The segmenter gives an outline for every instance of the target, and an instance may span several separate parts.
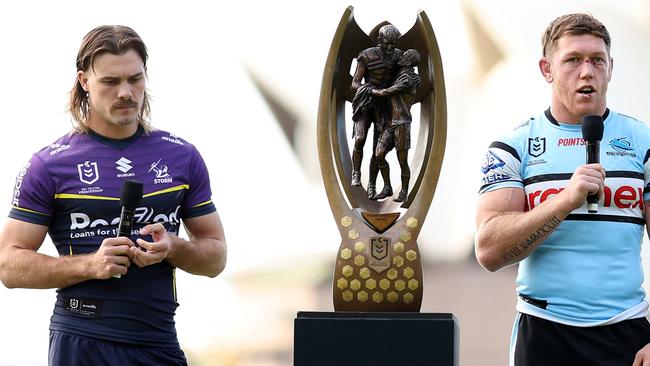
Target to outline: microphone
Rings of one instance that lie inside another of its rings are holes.
[[[117,237],[130,237],[132,233],[133,220],[135,209],[140,205],[143,194],[143,185],[141,182],[133,180],[125,180],[122,185],[120,195],[121,212],[117,232]],[[121,274],[117,274],[112,277],[121,278]]]
[[[134,211],[140,204],[143,196],[143,185],[141,182],[133,180],[125,180],[122,185],[120,195],[121,211],[117,237],[121,236],[130,237],[132,230]]]
[[[585,140],[586,148],[586,164],[599,163],[600,154],[599,151],[600,141],[602,140],[604,127],[602,116],[598,115],[588,115],[583,117],[581,123],[583,139]],[[589,194],[587,197],[587,208],[589,213],[598,213],[598,193],[594,194]]]

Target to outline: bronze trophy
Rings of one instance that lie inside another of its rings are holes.
[[[364,33],[354,20],[352,7],[348,6],[337,28],[324,69],[318,114],[318,148],[321,170],[330,206],[342,238],[336,259],[333,283],[333,298],[335,311],[416,312],[420,310],[423,290],[421,257],[417,244],[417,238],[433,198],[443,159],[446,139],[446,102],[442,62],[436,38],[429,20],[424,11],[418,11],[416,24],[403,35],[390,23],[382,22],[368,34]],[[420,103],[420,118],[411,167],[408,163],[411,123],[411,105]],[[394,193],[390,179],[390,167],[385,157],[394,151],[397,156],[400,170],[400,186]],[[367,138],[372,139],[372,154],[362,155]],[[369,172],[362,172],[361,161],[368,159]],[[346,116],[346,103],[352,104],[352,116]],[[355,58],[358,63],[353,76],[349,71]],[[368,183],[364,189],[361,177],[368,173]],[[353,123],[351,140],[345,128]],[[378,176],[382,178],[383,186],[380,191],[377,187]]]

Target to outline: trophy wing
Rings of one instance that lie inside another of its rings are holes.
[[[418,50],[421,56],[421,61],[417,69],[422,83],[416,93],[415,101],[420,103],[420,121],[418,141],[414,154],[412,175],[416,178],[408,198],[401,207],[409,208],[406,217],[417,217],[424,218],[431,204],[439,176],[445,149],[447,124],[446,119],[446,96],[441,56],[437,41],[430,22],[424,11],[419,11],[415,25],[398,40],[398,46],[404,50],[411,48]]]

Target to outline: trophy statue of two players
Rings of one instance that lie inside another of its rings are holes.
[[[420,313],[423,290],[422,262],[417,239],[434,195],[443,159],[446,136],[446,105],[443,71],[438,45],[430,23],[424,11],[419,12],[414,26],[403,34],[387,21],[378,25],[366,35],[354,20],[352,7],[348,7],[339,24],[330,49],[323,76],[318,115],[318,148],[321,170],[330,206],[342,239],[336,258],[333,282],[333,301],[335,312],[299,312],[294,325],[294,366],[401,365],[458,365],[458,322],[452,314]],[[391,183],[391,164],[394,178]]]
[[[353,18],[353,9],[349,6],[340,22],[330,49],[323,76],[318,114],[318,149],[322,174],[331,209],[342,239],[337,255],[333,283],[333,298],[335,311],[419,312],[423,290],[421,257],[417,243],[417,238],[433,198],[444,154],[446,135],[446,100],[441,57],[432,27],[424,11],[419,11],[415,25],[404,34],[388,22],[379,23],[367,36],[359,27]],[[394,191],[391,182],[391,154],[396,177]],[[419,120],[414,121],[411,111],[419,105]],[[411,125],[417,133],[411,150]]]

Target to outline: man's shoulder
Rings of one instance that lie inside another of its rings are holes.
[[[610,109],[610,114],[613,116],[618,117],[619,122],[620,121],[624,121],[631,124],[636,125],[634,124],[639,124],[643,126],[647,126],[647,124],[643,121],[633,116],[623,113],[611,110]]]
[[[78,145],[88,138],[86,135],[72,131],[67,133],[41,149],[34,154],[40,158],[44,161],[59,159],[68,151],[74,147]]]
[[[515,124],[513,128],[510,130],[509,135],[514,136],[526,136],[532,128],[533,129],[538,128],[543,125],[543,118],[541,114],[539,115],[533,115],[526,119],[521,120]]]
[[[359,53],[359,55],[358,59],[362,59],[360,60],[367,59],[372,60],[380,58],[379,48],[375,46],[376,47],[372,47],[365,49]]]
[[[534,115],[525,120],[521,120],[517,123],[501,130],[496,139],[495,142],[503,143],[515,149],[523,151],[524,147],[528,143],[528,139],[537,132],[539,132],[540,124],[543,126],[542,115]]]
[[[164,130],[156,129],[151,131],[144,137],[155,143],[159,143],[164,145],[177,146],[178,148],[191,149],[195,146],[185,139],[173,133]]]

